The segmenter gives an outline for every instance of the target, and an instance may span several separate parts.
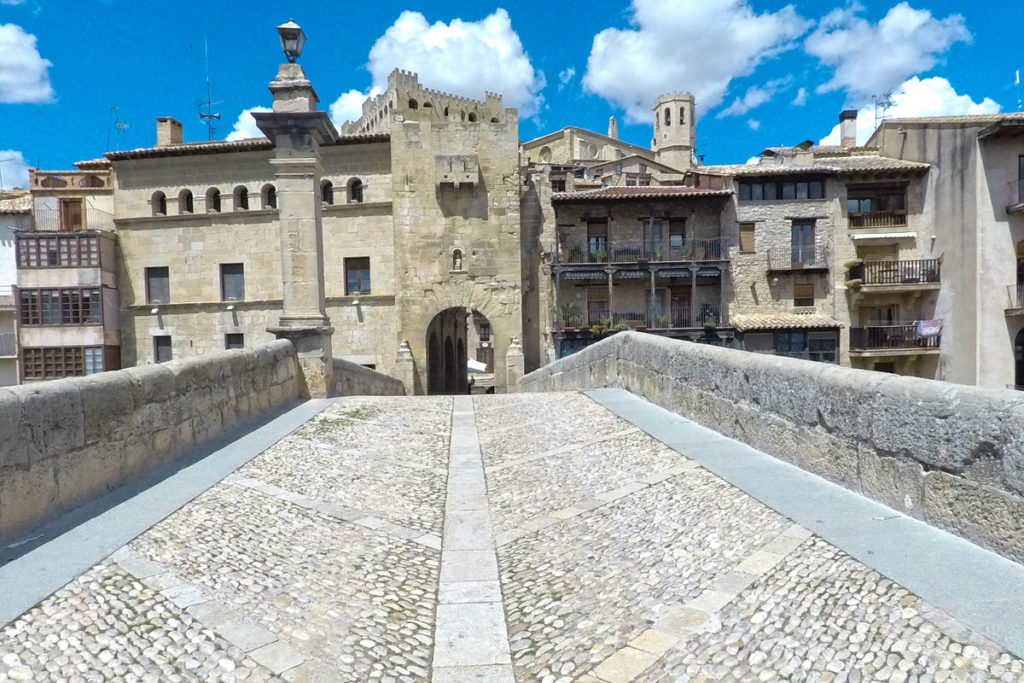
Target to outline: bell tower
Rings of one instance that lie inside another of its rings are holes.
[[[685,171],[691,167],[694,153],[695,127],[695,103],[693,95],[689,93],[670,93],[658,97],[653,105],[654,131],[651,148],[656,154],[656,161],[679,171]]]

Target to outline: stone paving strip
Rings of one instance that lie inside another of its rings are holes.
[[[463,681],[486,681],[490,683],[510,683],[514,681],[498,573],[497,557],[488,507],[487,489],[471,397],[455,397],[452,422],[448,485],[442,546],[440,583],[436,623],[432,681],[436,683]]]

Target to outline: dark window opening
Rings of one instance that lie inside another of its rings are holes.
[[[244,333],[229,333],[225,335],[225,349],[244,349]]]
[[[169,267],[148,267],[145,270],[146,290],[147,304],[169,303]]]
[[[240,263],[233,263],[229,264],[220,264],[221,296],[221,301],[239,301],[244,300],[244,265]]]
[[[346,283],[346,295],[368,294],[371,292],[370,273],[370,261],[369,257],[344,258],[344,267]]]

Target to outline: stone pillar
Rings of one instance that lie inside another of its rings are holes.
[[[506,393],[512,393],[520,391],[519,383],[525,372],[525,360],[522,346],[518,337],[512,337],[505,359],[506,363]]]
[[[415,362],[410,347],[407,341],[403,339],[397,352],[394,375],[398,379],[405,385],[406,396],[415,396],[415,375],[416,377]]]
[[[254,112],[256,124],[274,145],[274,157],[271,161],[275,174],[278,204],[282,265],[283,312],[277,326],[267,329],[279,338],[288,338],[295,345],[310,397],[325,397],[334,391],[331,337],[334,330],[326,313],[323,256],[323,242],[319,185],[322,171],[319,147],[322,143],[335,140],[337,133],[327,114],[316,110],[318,98],[299,64],[282,64],[276,79],[269,86],[273,96],[273,112]]]

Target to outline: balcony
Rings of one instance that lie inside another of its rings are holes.
[[[604,241],[584,240],[564,241],[560,244],[556,263],[566,265],[605,263],[620,264],[633,264],[644,261],[655,262],[694,262],[727,260],[727,244],[720,238],[690,238],[677,245],[668,246],[647,240],[637,239],[621,239]]]
[[[911,355],[924,352],[939,352],[941,335],[936,332],[933,334],[926,329],[928,323],[934,321],[903,321],[850,329],[850,350],[857,355]]]
[[[97,209],[87,207],[83,214],[76,211],[62,211],[58,209],[46,209],[33,211],[33,227],[34,231],[51,232],[68,232],[66,231],[113,229],[113,217],[110,213]]]
[[[15,310],[15,302],[12,287],[8,285],[0,285],[0,310]]]
[[[1015,213],[1024,211],[1024,178],[1009,182],[1007,213]]]
[[[907,216],[905,211],[870,211],[868,212],[851,212],[848,216],[849,228],[876,228],[907,227]]]
[[[1007,287],[1008,299],[1006,311],[1006,315],[1024,315],[1024,284],[1008,285]]]
[[[769,249],[767,255],[769,272],[774,271],[827,271],[829,267],[827,246],[821,245],[804,245],[788,248],[776,249]]]
[[[941,259],[913,259],[911,260],[865,261],[857,265],[851,266],[848,271],[850,280],[860,280],[860,286],[876,290],[934,289],[939,286],[941,278]]]
[[[716,327],[723,325],[722,310],[718,304],[701,304],[697,306],[681,305],[672,305],[667,315],[655,309],[648,311],[626,310],[612,310],[609,306],[592,304],[586,314],[572,306],[564,307],[556,323],[556,328],[564,331],[587,330],[598,333],[628,329],[650,329],[699,328],[710,322]]]
[[[17,335],[14,333],[4,333],[0,335],[0,357],[17,357]]]

